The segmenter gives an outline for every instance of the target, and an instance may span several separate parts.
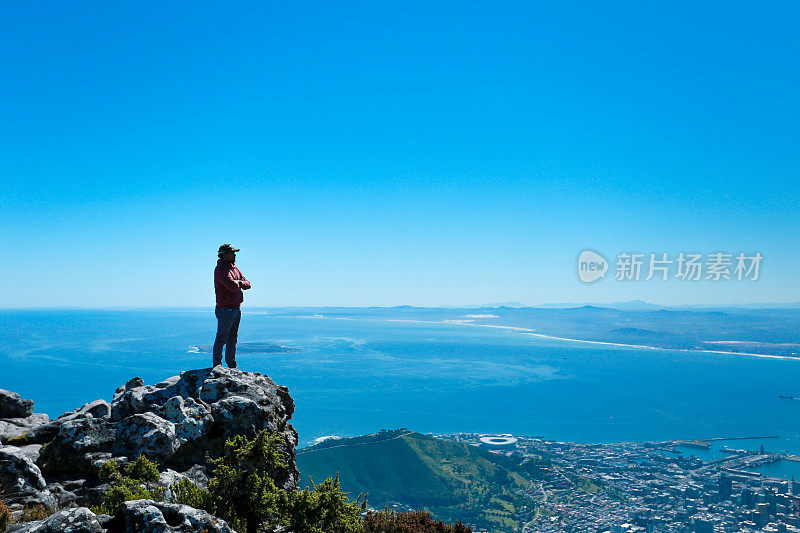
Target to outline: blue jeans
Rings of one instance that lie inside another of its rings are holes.
[[[213,366],[222,365],[222,349],[224,344],[225,348],[225,360],[230,368],[236,368],[237,364],[235,359],[236,349],[236,345],[238,338],[238,332],[241,316],[241,310],[238,308],[216,308],[215,313],[218,320],[218,325],[216,337],[213,349]]]

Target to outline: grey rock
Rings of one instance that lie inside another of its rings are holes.
[[[46,424],[50,420],[47,414],[35,413],[27,417],[23,418],[8,418],[0,419],[0,442],[7,442],[11,439],[19,440],[21,442],[26,442],[26,439],[14,439],[21,436],[27,436],[31,429],[42,424]]]
[[[27,433],[34,427],[50,422],[50,417],[43,413],[34,413],[26,418],[6,418],[0,419],[0,443],[7,443],[14,438],[13,444],[26,443],[27,439],[18,439],[22,436],[27,437]]]
[[[109,533],[193,533],[197,532],[220,533],[235,533],[224,520],[215,517],[206,512],[185,505],[144,500],[135,500],[122,503],[111,521],[107,523]]]
[[[80,494],[82,501],[89,502],[99,502],[103,496],[110,488],[109,484],[104,483],[99,485],[93,486],[85,486],[82,490]]]
[[[4,443],[13,438],[21,436],[29,430],[28,427],[17,424],[8,420],[0,420],[0,443]]]
[[[182,443],[177,437],[174,424],[151,412],[135,414],[109,426],[114,432],[116,437],[111,449],[113,455],[128,455],[132,457],[143,455],[160,463],[171,457]]]
[[[197,464],[182,473],[182,475],[191,480],[203,488],[207,488],[209,479],[207,469],[205,465]]]
[[[174,423],[176,436],[182,443],[207,436],[214,419],[208,408],[191,397],[184,398],[180,396],[174,396],[166,401],[157,411],[161,417]]]
[[[114,399],[128,390],[133,389],[131,388],[139,387],[144,385],[142,378],[138,377],[134,377],[123,385],[117,388],[114,394]]]
[[[54,473],[65,474],[72,473],[93,474],[93,462],[98,459],[92,452],[105,452],[109,458],[108,450],[115,444],[116,434],[114,428],[104,423],[103,419],[85,418],[80,418],[62,423],[56,436],[47,446],[42,449],[37,464],[48,474]]]
[[[78,505],[79,496],[73,492],[68,490],[60,483],[51,483],[47,485],[47,490],[52,494],[55,499],[57,504],[57,508],[64,509],[62,508],[74,507]]]
[[[30,494],[23,497],[19,500],[23,505],[25,507],[33,507],[42,506],[50,510],[55,510],[57,507],[57,498],[46,489],[45,490]]]
[[[159,484],[166,487],[166,491],[165,500],[170,500],[172,495],[171,486],[183,480],[190,479],[185,475],[177,472],[171,469],[168,469],[160,473],[159,480]]]
[[[19,448],[20,452],[31,460],[35,463],[39,456],[42,445],[38,444],[31,444],[27,445],[18,445],[15,447]]]
[[[19,448],[12,446],[0,447],[0,491],[9,502],[31,505],[41,504],[50,509],[54,509],[56,505],[56,499],[46,488],[46,482],[39,469],[30,458],[23,454]]]
[[[6,419],[15,418],[26,418],[33,413],[33,400],[28,399],[24,399],[17,393],[9,391],[4,389],[0,389],[0,418]]]
[[[98,399],[70,412],[62,414],[57,420],[64,421],[80,418],[92,417],[93,418],[108,418],[110,415],[110,404],[104,400]]]
[[[3,421],[23,427],[32,427],[47,423],[51,420],[48,415],[43,413],[35,413],[23,418],[18,417],[16,418],[4,418]]]
[[[208,483],[208,478],[205,472],[205,468],[201,465],[196,465],[182,474],[171,469],[167,469],[160,473],[159,482],[161,486],[165,487],[166,491],[164,499],[168,502],[172,496],[172,486],[182,481],[186,480],[190,481],[202,489],[207,489]]]
[[[105,514],[101,514],[97,515],[98,520],[103,528],[104,530],[108,528],[108,525],[113,518],[112,516]]]
[[[34,425],[24,433],[24,443],[30,443],[44,444],[54,440],[62,425],[67,422],[87,418],[107,419],[110,415],[110,404],[104,400],[96,400],[70,412],[61,415],[58,419],[51,421],[48,419]]]
[[[293,533],[293,530],[289,526],[273,525],[263,524],[258,528],[257,533]]]
[[[25,424],[30,427],[34,427],[39,425],[44,424],[50,421],[50,419],[48,415],[44,413],[34,413],[26,418],[22,419]]]
[[[26,456],[22,452],[19,448],[12,446],[0,447],[0,491],[6,494],[14,492],[29,490],[43,490],[46,484],[39,468]]]
[[[19,439],[19,441],[30,444],[34,443],[39,444],[44,444],[54,439],[60,428],[62,422],[56,420],[25,430],[22,434],[23,439]]]
[[[103,533],[103,529],[100,522],[95,514],[85,507],[79,507],[71,509],[58,511],[51,516],[43,520],[22,524],[13,528],[9,528],[9,533]]]

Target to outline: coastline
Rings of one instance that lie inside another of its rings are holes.
[[[739,352],[720,350],[690,349],[684,348],[673,348],[634,344],[620,343],[569,338],[537,333],[533,329],[516,326],[509,326],[486,324],[480,324],[467,320],[453,320],[431,321],[404,319],[385,319],[391,322],[423,323],[434,324],[447,324],[502,329],[512,331],[516,331],[524,334],[541,338],[570,342],[616,347],[674,351],[697,353],[708,353],[732,355],[738,355],[793,361],[800,361],[800,358],[769,354],[763,354],[747,352]],[[327,318],[323,316],[315,318]]]

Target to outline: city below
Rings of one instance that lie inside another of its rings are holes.
[[[732,440],[736,438],[595,444],[586,444],[551,441],[542,438],[461,433],[434,436],[441,439],[479,446],[496,454],[521,457],[541,463],[539,478],[517,494],[531,503],[518,510],[522,533],[569,532],[668,532],[672,533],[753,532],[800,532],[800,481],[771,477],[751,469],[784,460],[799,461],[799,456],[758,451],[722,447],[723,458],[706,461],[681,451],[677,448],[709,449],[713,441]],[[739,439],[769,439],[775,436],[739,437]],[[470,524],[475,531],[483,530],[482,524]]]

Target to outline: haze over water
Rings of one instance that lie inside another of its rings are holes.
[[[633,348],[606,347],[540,338],[509,330],[450,323],[426,323],[367,318],[331,318],[293,310],[244,310],[239,343],[274,343],[299,349],[296,353],[239,353],[240,369],[268,374],[275,382],[288,386],[297,406],[293,422],[303,446],[318,437],[332,434],[348,436],[401,427],[432,433],[475,432],[539,435],[547,439],[586,442],[646,441],[711,437],[780,435],[777,440],[730,442],[728,446],[756,448],[763,442],[767,450],[800,453],[800,402],[779,399],[778,394],[797,394],[800,361],[747,356]],[[215,320],[212,310],[104,311],[84,310],[0,311],[0,386],[34,399],[36,410],[54,417],[100,397],[110,400],[115,388],[136,375],[151,385],[187,369],[210,367],[211,354],[193,352],[191,347],[213,343]]]

